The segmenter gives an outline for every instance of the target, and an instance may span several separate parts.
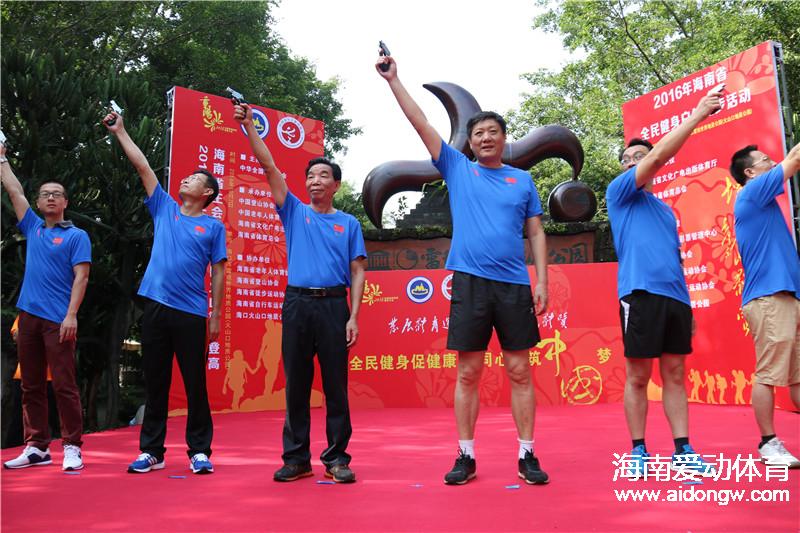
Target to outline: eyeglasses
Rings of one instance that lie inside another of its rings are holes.
[[[621,159],[621,164],[626,165],[632,162],[636,162],[637,163],[643,159],[647,154],[647,152],[637,152],[631,157],[626,156]]]
[[[64,193],[59,191],[40,191],[38,194],[38,198],[43,199],[47,199],[49,198],[60,199],[66,196]]]
[[[772,159],[768,156],[766,155],[761,158],[753,162],[753,164],[749,167],[745,167],[748,168],[752,168],[763,162],[770,162],[771,160]]]

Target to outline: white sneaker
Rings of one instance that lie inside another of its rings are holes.
[[[83,466],[81,451],[79,446],[67,444],[64,447],[64,451],[62,469],[65,471],[70,471],[82,469],[84,465]]]
[[[774,437],[758,449],[763,463],[774,465],[785,465],[789,468],[800,468],[800,460],[787,451],[782,441]]]
[[[43,451],[34,446],[28,445],[18,457],[4,463],[4,467],[8,469],[18,469],[33,466],[48,465],[52,463],[49,448]]]

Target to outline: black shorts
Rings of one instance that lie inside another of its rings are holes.
[[[692,311],[690,306],[675,299],[641,290],[637,290],[620,300],[620,317],[626,358],[655,358],[665,354],[688,354],[692,352],[691,342],[692,336]]]
[[[534,312],[531,286],[500,282],[460,272],[454,272],[452,283],[452,293],[447,348],[459,351],[481,351],[487,349],[492,333],[492,327],[496,330],[501,347],[505,350],[522,350],[530,348],[538,343],[540,339],[537,320]]]

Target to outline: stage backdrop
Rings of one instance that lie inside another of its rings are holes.
[[[283,231],[263,170],[253,155],[244,131],[233,118],[233,106],[227,98],[176,87],[168,94],[172,111],[169,168],[169,193],[177,199],[180,180],[198,168],[207,169],[218,179],[221,195],[204,211],[225,223],[228,258],[225,271],[225,287],[220,339],[209,345],[207,368],[209,394],[213,410],[236,409],[247,406],[250,410],[282,407],[284,386],[274,383],[279,362],[281,306],[287,279],[286,251]],[[278,166],[284,173],[290,188],[302,201],[307,202],[304,170],[309,159],[323,155],[324,123],[253,105],[256,128],[274,156]],[[179,371],[174,363],[170,403],[173,414],[184,410],[186,403]],[[260,392],[245,397],[245,387]]]
[[[690,399],[707,403],[730,403],[731,390],[736,390],[736,404],[741,400],[739,392],[752,377],[754,352],[752,338],[741,311],[741,299],[744,275],[735,239],[733,208],[739,187],[728,170],[732,153],[748,144],[754,144],[776,161],[781,161],[786,153],[773,43],[765,42],[750,49],[624,104],[623,111],[625,139],[640,137],[656,143],[688,116],[701,98],[720,82],[726,84],[722,110],[699,125],[681,150],[654,178],[654,193],[672,207],[678,220],[685,275],[698,328],[689,367]],[[778,199],[791,229],[791,224],[788,194]],[[779,404],[789,408],[788,392],[779,391]]]
[[[446,270],[418,270],[410,271],[368,272],[360,320],[363,335],[349,357],[350,371],[350,398],[353,405],[360,407],[432,407],[453,406],[457,353],[446,348],[452,273]],[[542,341],[528,352],[528,360],[532,369],[538,404],[543,405],[573,404],[577,405],[621,401],[624,381],[621,335],[616,295],[616,263],[549,265],[549,307],[539,318]],[[494,334],[484,359],[484,372],[480,384],[482,406],[509,406],[510,390],[501,349]],[[535,280],[534,268],[529,267],[531,279]]]

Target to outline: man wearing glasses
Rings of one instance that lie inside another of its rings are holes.
[[[142,322],[142,350],[146,397],[144,417],[140,435],[140,456],[128,466],[128,473],[143,473],[164,468],[165,438],[173,354],[177,359],[184,383],[188,405],[186,436],[191,471],[196,474],[213,474],[213,467],[210,461],[213,427],[206,385],[206,346],[218,337],[224,285],[224,267],[226,259],[225,229],[221,222],[202,212],[219,194],[219,182],[206,170],[197,170],[182,180],[179,191],[182,201],[180,205],[163,190],[144,155],[125,130],[122,117],[114,111],[105,117],[103,123],[115,136],[139,175],[147,195],[145,202],[154,220],[154,240],[150,260],[138,292],[145,300]],[[208,295],[205,289],[205,276],[211,263],[212,314],[208,316]]]
[[[800,468],[800,460],[787,451],[783,443],[776,435],[774,425],[774,387],[789,386],[791,398],[796,408],[800,411],[800,261],[791,233],[775,197],[784,193],[786,181],[800,169],[800,145],[795,146],[779,165],[755,145],[749,145],[733,154],[730,173],[742,188],[738,193],[734,209],[736,236],[745,276],[742,298],[743,312],[752,333],[756,352],[755,376],[752,386],[752,404],[757,424],[762,436],[758,448],[762,460],[771,464],[786,465],[790,468]]]
[[[653,179],[661,167],[678,152],[696,126],[719,108],[722,88],[702,98],[691,115],[654,146],[645,140],[633,139],[623,151],[620,158],[623,172],[610,183],[605,196],[618,260],[618,292],[626,366],[624,409],[632,441],[630,477],[644,476],[648,455],[645,443],[645,429],[648,406],[647,391],[654,359],[658,358],[663,387],[663,407],[672,431],[675,447],[673,466],[684,466],[708,475],[711,469],[690,446],[688,436],[688,405],[685,384],[685,356],[692,352],[691,341],[694,325],[688,291],[683,273],[676,219],[671,208],[652,193]]]
[[[51,464],[47,390],[47,371],[49,366],[59,412],[63,447],[63,470],[77,470],[83,468],[81,452],[82,438],[82,408],[76,380],[75,355],[77,328],[77,313],[85,294],[91,263],[91,246],[88,234],[63,218],[68,202],[65,186],[58,181],[47,180],[40,186],[37,198],[37,207],[44,220],[35,214],[25,196],[23,188],[11,168],[7,158],[5,145],[0,142],[0,171],[3,185],[9,195],[17,217],[19,230],[26,236],[27,245],[24,278],[17,306],[20,310],[17,343],[21,374],[25,448],[20,456],[4,463],[4,468],[15,469]]]

